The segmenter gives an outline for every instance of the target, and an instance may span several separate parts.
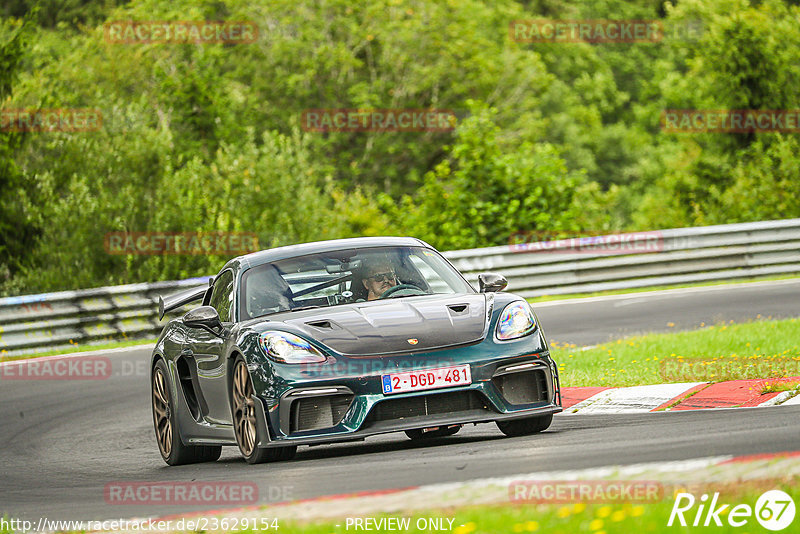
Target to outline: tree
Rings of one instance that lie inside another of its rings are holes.
[[[38,232],[36,227],[30,221],[28,210],[28,198],[31,191],[15,160],[16,154],[23,141],[23,134],[16,131],[12,124],[0,129],[0,204],[2,208],[0,212],[0,286],[16,274],[24,265],[27,251],[31,249]],[[22,20],[8,19],[0,21],[0,103],[6,103],[10,101],[21,70],[28,37],[30,32],[30,18]]]
[[[603,200],[597,189],[586,183],[582,174],[569,170],[552,145],[525,143],[515,148],[505,147],[500,136],[501,130],[493,121],[496,111],[473,102],[471,116],[460,125],[456,133],[456,142],[448,151],[448,157],[432,171],[426,174],[424,183],[414,198],[406,196],[393,214],[395,220],[412,234],[446,250],[508,244],[514,234],[532,231],[579,231],[585,228],[599,229],[609,223],[609,217],[600,215],[599,203]]]

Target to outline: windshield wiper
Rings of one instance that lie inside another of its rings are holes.
[[[435,293],[419,293],[415,294],[404,294],[392,295],[383,300],[388,300],[404,298],[411,297],[420,296],[431,295]]]
[[[317,308],[321,308],[324,306],[318,305],[308,305],[300,307],[292,308],[291,307],[290,311],[299,311],[313,309]]]

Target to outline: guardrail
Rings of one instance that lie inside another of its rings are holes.
[[[131,340],[156,337],[168,320],[184,310],[179,310],[159,322],[157,314],[157,300],[159,295],[171,293],[208,283],[208,276],[178,281],[135,284],[4,298],[0,300],[0,356],[12,355],[64,348],[81,343]]]
[[[800,219],[783,220],[676,229],[620,235],[633,238],[624,244],[607,236],[577,240],[566,240],[445,252],[445,256],[474,284],[478,273],[493,270],[505,275],[509,281],[509,290],[528,298],[541,296],[712,281],[772,275],[800,273]],[[649,249],[646,253],[622,254],[626,250]],[[569,252],[570,247],[584,247],[579,251]]]
[[[526,297],[530,297],[744,278],[768,275],[800,273],[800,219],[783,220],[689,228],[533,243],[445,252],[445,256],[474,284],[480,272],[497,271],[509,279],[509,290]],[[76,344],[156,337],[169,317],[159,322],[157,316],[157,297],[190,287],[206,284],[208,276],[181,281],[138,284],[6,298],[0,298],[0,356],[56,349]],[[644,248],[649,252],[626,253]],[[185,311],[177,310],[172,317]]]

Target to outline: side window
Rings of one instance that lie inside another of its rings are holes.
[[[230,322],[232,319],[233,290],[233,275],[231,271],[225,271],[215,280],[210,301],[210,305],[216,309],[222,322]]]
[[[420,272],[434,293],[451,293],[453,291],[432,266],[427,263],[423,258],[414,253],[409,256],[410,260],[413,264]]]

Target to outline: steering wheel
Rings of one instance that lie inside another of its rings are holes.
[[[288,311],[291,307],[291,302],[286,298],[276,294],[260,294],[256,293],[249,296],[248,311],[251,317],[256,317],[271,313],[275,313],[281,311]]]
[[[394,286],[387,290],[379,296],[379,299],[388,298],[397,293],[403,290],[406,290],[418,292],[419,293],[411,293],[414,294],[428,294],[415,285],[405,283]]]

